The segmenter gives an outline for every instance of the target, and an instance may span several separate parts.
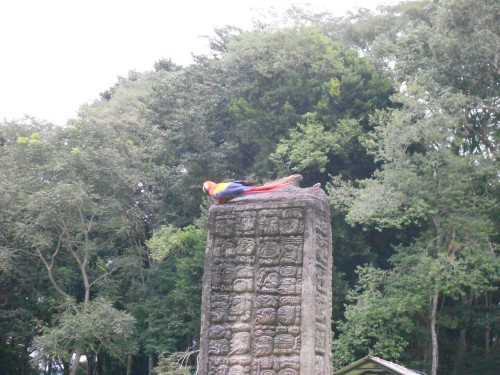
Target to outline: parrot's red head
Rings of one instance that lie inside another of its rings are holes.
[[[209,193],[211,193],[215,187],[216,185],[217,184],[211,181],[205,181],[203,184],[203,190]]]

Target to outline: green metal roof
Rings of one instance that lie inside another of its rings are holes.
[[[367,356],[342,368],[333,372],[333,375],[426,375],[423,373],[418,371],[412,370],[398,364],[384,360],[380,358],[372,356]]]

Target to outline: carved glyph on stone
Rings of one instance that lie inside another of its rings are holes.
[[[200,348],[199,374],[252,375],[295,375],[330,374],[331,320],[331,236],[328,199],[320,188],[302,189],[291,187],[271,193],[254,194],[235,199],[226,204],[216,205],[210,209],[208,244],[206,253],[202,310],[202,330]]]

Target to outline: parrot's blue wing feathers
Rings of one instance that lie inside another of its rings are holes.
[[[247,186],[256,186],[257,184],[252,182],[240,181],[235,181],[232,183],[242,184],[240,185]]]
[[[228,198],[235,197],[240,195],[246,191],[252,189],[252,186],[246,186],[240,183],[236,182],[230,182],[225,189],[220,191],[216,193],[213,197],[217,199],[224,198]]]

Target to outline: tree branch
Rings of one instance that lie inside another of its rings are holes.
[[[58,243],[54,252],[51,257],[50,270],[54,269],[53,268],[54,262],[54,260],[58,253],[61,247],[62,240],[62,236],[63,238],[65,228],[63,228],[63,230],[59,236]]]
[[[116,266],[111,270],[100,276],[93,281],[89,284],[89,288],[94,284],[100,280],[108,276],[123,266]]]
[[[66,230],[67,243],[67,247],[73,257],[76,261],[80,269],[80,273],[81,273],[84,284],[85,289],[84,306],[84,311],[90,298],[89,287],[89,283],[88,276],[86,270],[86,261],[88,254],[87,250],[84,250],[84,261],[81,260],[76,252],[73,248],[71,239],[69,238],[69,234]]]
[[[65,292],[62,289],[55,280],[53,276],[52,269],[47,262],[40,250],[37,247],[36,251],[39,258],[42,262],[46,268],[48,272],[49,279],[56,290],[64,299],[69,300],[72,298]]]

